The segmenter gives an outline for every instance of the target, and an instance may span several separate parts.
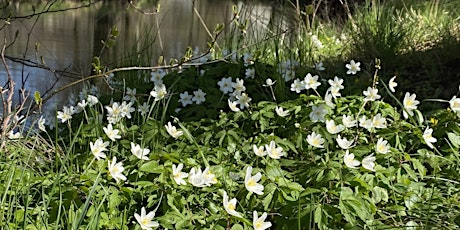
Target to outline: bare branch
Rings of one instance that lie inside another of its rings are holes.
[[[64,9],[50,10],[49,8],[44,11],[39,12],[35,12],[31,14],[26,15],[22,15],[9,17],[0,17],[0,20],[9,20],[9,21],[17,19],[29,19],[35,16],[38,16],[43,14],[52,13],[64,12],[67,11],[80,9],[89,7],[94,4],[98,2],[100,2],[103,0],[98,0],[96,1],[87,3],[87,4],[79,6],[66,8]],[[51,5],[55,3],[50,4]]]

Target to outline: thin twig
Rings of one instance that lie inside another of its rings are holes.
[[[12,21],[10,20],[21,19],[29,19],[35,16],[37,16],[48,13],[55,13],[68,11],[73,10],[77,10],[83,8],[89,7],[94,4],[104,0],[99,0],[91,2],[90,2],[85,5],[83,5],[75,7],[71,7],[63,9],[51,10],[48,8],[47,10],[36,13],[35,12],[31,14],[19,16],[9,17],[0,17],[0,20],[7,20],[10,22]]]
[[[7,77],[7,89],[3,90],[2,88],[2,91],[3,115],[1,135],[2,142],[0,148],[1,149],[3,149],[5,145],[5,139],[9,130],[9,126],[12,114],[12,101],[14,93],[14,86],[15,84],[12,78],[12,76],[8,65],[4,56],[4,54],[7,42],[5,38],[4,44],[0,53],[3,65],[4,65]],[[4,93],[8,93],[6,100],[5,99],[3,95]]]

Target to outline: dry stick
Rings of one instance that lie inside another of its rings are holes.
[[[4,55],[5,50],[7,42],[5,38],[4,44],[0,53],[3,65],[4,65],[8,80],[7,85],[8,85],[8,89],[2,90],[2,94],[3,112],[3,117],[1,134],[2,142],[0,148],[0,150],[4,148],[6,143],[4,139],[7,135],[9,129],[8,128],[11,119],[12,113],[12,101],[14,93],[14,86],[15,84],[12,78],[12,76],[7,63],[6,62]],[[8,93],[8,94],[6,101],[3,95],[6,93]]]
[[[147,12],[137,7],[133,4],[133,1],[130,1],[129,3],[133,8],[137,10],[143,14],[148,15],[154,15],[158,13],[158,9],[154,9],[156,10],[153,12]]]
[[[352,23],[353,29],[356,29],[357,27],[355,22],[353,18],[349,7],[348,4],[347,0],[339,0],[342,5],[345,9],[347,13],[347,15],[349,19]]]
[[[212,36],[214,35],[212,35],[204,21],[200,15],[200,14],[194,5],[193,4],[193,9],[196,15],[200,21],[206,31],[210,37],[212,40],[213,38],[213,44],[215,44],[219,49],[219,46],[214,42],[216,39],[217,38]]]
[[[159,42],[160,48],[162,55],[163,57],[164,55],[164,48],[161,35],[160,30],[160,25],[158,20],[158,16],[155,16],[155,22],[157,27],[157,31]]]

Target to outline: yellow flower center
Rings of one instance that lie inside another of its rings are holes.
[[[236,206],[230,203],[230,204],[227,205],[227,208],[232,211],[234,211],[236,208]]]
[[[256,184],[256,182],[252,179],[250,179],[247,184],[249,185],[247,186],[255,186]]]
[[[316,139],[316,138],[312,140],[313,145],[320,145],[320,143],[319,139]]]
[[[141,220],[142,225],[148,225],[150,222],[150,220],[144,218],[144,219]]]

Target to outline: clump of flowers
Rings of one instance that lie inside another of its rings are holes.
[[[315,65],[316,75],[307,72],[303,79],[294,77],[299,64],[294,61],[287,61],[276,66],[279,75],[264,79],[255,86],[248,84],[258,81],[262,74],[253,72],[259,67],[251,54],[244,54],[239,61],[244,66],[237,77],[233,71],[205,80],[211,72],[205,64],[193,70],[198,75],[194,80],[212,82],[213,89],[197,84],[174,88],[165,70],[159,69],[152,72],[148,92],[139,92],[140,88],[126,88],[120,101],[103,106],[96,96],[88,96],[58,112],[57,118],[71,129],[75,119],[83,119],[81,131],[75,134],[76,149],[82,149],[88,154],[77,157],[86,163],[81,178],[86,184],[94,184],[95,196],[88,199],[104,208],[102,216],[131,216],[124,223],[132,222],[142,229],[180,229],[192,223],[202,228],[247,229],[265,230],[295,223],[297,228],[310,228],[297,220],[311,218],[310,224],[319,229],[338,229],[343,226],[377,226],[383,223],[389,226],[402,226],[386,217],[404,215],[404,219],[416,221],[420,219],[419,213],[412,215],[414,208],[429,208],[423,201],[427,194],[444,197],[438,190],[427,187],[426,178],[433,176],[426,168],[442,170],[440,166],[457,160],[448,154],[458,154],[460,133],[457,132],[460,110],[460,100],[455,96],[445,103],[449,105],[439,120],[410,119],[420,104],[415,95],[407,92],[395,108],[382,100],[395,100],[396,78],[392,78],[386,87],[375,79],[372,85],[360,90],[362,94],[350,97],[344,95],[345,81],[337,76],[327,80],[325,67],[320,62]],[[179,122],[173,115],[174,122],[168,121],[172,108],[166,108],[168,103],[177,106],[185,114],[205,114],[201,119]],[[351,61],[346,66],[348,75],[354,75],[361,71],[360,62]],[[276,97],[280,86],[294,100],[282,101]],[[101,221],[100,228],[116,228],[120,225]],[[209,107],[216,111],[217,117],[206,117]],[[37,125],[43,132],[45,120],[40,118]],[[439,213],[445,213],[443,207],[435,207]],[[445,154],[447,161],[438,157],[439,153]],[[206,62],[209,56],[197,58]],[[448,126],[457,127],[445,133]],[[317,37],[316,48],[320,48],[320,41]],[[457,187],[452,186],[452,192],[460,191]],[[268,100],[259,101],[264,94]],[[384,89],[391,97],[385,97]],[[157,208],[151,208],[157,202]]]

